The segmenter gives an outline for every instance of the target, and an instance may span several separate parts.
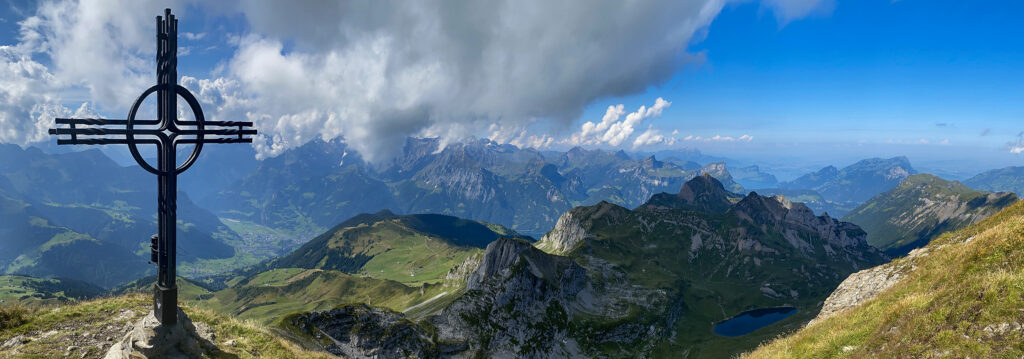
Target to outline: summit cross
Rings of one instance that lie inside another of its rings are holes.
[[[257,133],[250,122],[220,121],[206,121],[198,101],[188,90],[177,84],[177,18],[166,8],[164,16],[156,16],[157,64],[157,84],[144,91],[133,104],[126,119],[95,119],[55,118],[56,128],[49,129],[49,134],[58,136],[57,145],[91,145],[126,144],[137,163],[144,169],[158,176],[158,235],[154,236],[151,243],[151,261],[158,265],[158,275],[154,290],[154,314],[163,326],[177,323],[176,249],[176,211],[177,175],[185,171],[196,161],[205,143],[252,143],[251,136]],[[137,120],[136,116],[143,101],[153,93],[157,93],[157,120]],[[186,101],[194,114],[194,121],[179,120],[177,116],[177,99],[179,95]],[[143,158],[138,149],[139,144],[156,146],[157,166],[152,166]],[[180,166],[176,158],[176,147],[181,144],[195,145],[191,154]]]

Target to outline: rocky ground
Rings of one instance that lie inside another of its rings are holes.
[[[145,339],[147,335],[160,334],[155,328],[155,319],[151,314],[151,297],[147,295],[130,294],[128,295],[30,311],[24,323],[12,328],[0,329],[0,358],[107,358],[111,348],[118,346],[123,357],[147,357],[145,347],[157,341]],[[280,334],[265,327],[237,321],[227,317],[191,307],[183,303],[184,312],[191,321],[183,320],[186,336],[198,346],[187,344],[178,348],[187,357],[268,358],[332,358],[328,353],[307,351],[281,338]],[[109,358],[119,358],[115,355]]]

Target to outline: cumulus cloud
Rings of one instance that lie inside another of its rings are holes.
[[[46,130],[52,122],[51,114],[60,113],[61,106],[56,101],[56,84],[53,76],[46,67],[32,60],[24,48],[12,46],[0,46],[0,83],[0,142],[19,144],[23,146],[46,139]]]
[[[626,114],[622,104],[608,107],[600,123],[588,121],[581,126],[581,130],[563,141],[568,144],[576,146],[583,145],[597,145],[606,144],[612,146],[619,146],[632,135],[636,128],[643,120],[661,115],[663,110],[671,106],[671,102],[659,97],[651,107],[642,106],[636,111]],[[656,130],[650,129],[640,136],[644,137],[643,143],[659,137]],[[633,142],[635,147],[637,142]]]
[[[33,52],[47,55],[52,63],[52,75],[65,86],[80,86],[88,89],[92,100],[109,108],[124,108],[144,89],[152,85],[155,52],[154,35],[154,16],[162,13],[165,6],[182,8],[176,4],[159,4],[154,1],[113,1],[84,0],[41,2],[35,14],[20,22],[20,44]]]
[[[182,84],[198,93],[210,118],[254,121],[262,133],[253,142],[261,156],[272,156],[315,139],[343,138],[368,160],[385,159],[399,148],[407,136],[438,135],[444,143],[486,132],[493,123],[511,131],[538,121],[548,122],[551,128],[568,128],[592,101],[640,93],[669,80],[692,57],[685,51],[694,34],[707,28],[727,0],[621,2],[616,0],[526,1],[418,1],[395,6],[386,2],[304,2],[252,1],[233,3],[197,3],[81,0],[44,2],[20,24],[19,46],[30,55],[46,55],[52,65],[25,76],[49,76],[49,84],[87,89],[92,102],[102,110],[120,111],[153,80],[153,17],[169,6],[184,18],[192,8],[243,19],[247,33],[229,34],[234,52],[210,78],[182,77]],[[3,142],[40,140],[37,119],[48,106],[60,102],[52,88],[31,94],[39,98],[9,97],[2,100]],[[662,99],[649,108],[627,114],[621,107],[608,109],[613,120],[592,124],[579,139],[617,146],[628,143],[643,120],[660,114],[670,104]],[[763,0],[781,18],[790,19],[812,13],[828,1]],[[551,145],[555,140],[546,136],[528,135],[519,130],[506,136],[508,143],[526,146]],[[650,127],[639,144],[671,140]],[[5,65],[35,66],[19,57],[5,56]],[[183,40],[200,40],[207,36],[182,29]]]
[[[646,131],[641,134],[633,141],[632,148],[637,149],[644,146],[663,144],[671,146],[675,143],[675,138],[662,136],[659,130],[649,127]],[[677,130],[672,133],[677,133]]]

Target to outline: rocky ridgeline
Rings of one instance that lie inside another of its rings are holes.
[[[419,326],[405,318],[403,314],[360,304],[346,306],[326,311],[298,315],[290,318],[291,325],[319,340],[326,340],[325,350],[341,357],[357,359],[370,358],[389,359],[412,358],[428,358],[445,357],[465,351],[465,344],[454,344],[436,343],[429,333]]]
[[[753,192],[731,208],[739,217],[752,223],[765,224],[775,224],[808,231],[815,233],[826,242],[829,246],[833,245],[840,248],[859,247],[871,250],[866,241],[866,233],[856,225],[848,222],[843,222],[830,217],[826,213],[821,216],[817,216],[805,204],[790,202],[782,196],[764,197]]]

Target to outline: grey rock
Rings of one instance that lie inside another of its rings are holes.
[[[181,358],[197,358],[205,355],[209,356],[219,351],[212,342],[199,335],[196,326],[179,307],[178,312],[178,323],[170,326],[161,326],[152,312],[135,323],[122,340],[114,344],[107,352],[105,359],[149,358],[153,359],[160,358],[174,359]],[[213,336],[206,325],[207,335]]]
[[[25,344],[30,343],[31,339],[23,335],[19,335],[10,339],[3,343],[0,347],[5,348],[11,348],[18,347]]]

